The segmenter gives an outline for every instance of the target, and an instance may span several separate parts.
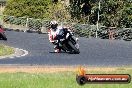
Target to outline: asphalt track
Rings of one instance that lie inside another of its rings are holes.
[[[22,57],[10,58],[0,59],[0,64],[3,65],[45,65],[56,66],[54,65],[61,66],[74,66],[78,65],[97,66],[105,67],[110,66],[132,66],[132,42],[126,42],[122,40],[114,41],[116,40],[108,40],[96,39],[80,38],[79,45],[80,43],[80,54],[76,54],[60,53],[53,53],[53,45],[50,43],[49,43],[47,34],[28,33],[20,32],[8,31],[6,32],[8,40],[9,41],[6,41],[0,40],[0,43],[8,45],[13,47],[20,48],[27,50],[30,53],[26,56]]]

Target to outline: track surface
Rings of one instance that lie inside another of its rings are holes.
[[[0,43],[5,44],[10,46],[24,49],[30,52],[29,53],[26,57],[12,58],[0,59],[0,64],[5,65],[9,64],[20,65],[52,65],[52,66],[56,65],[61,66],[61,65],[72,66],[80,65],[97,66],[131,66],[132,64],[132,42],[118,41],[107,40],[95,39],[80,38],[80,43],[79,41],[80,47],[80,54],[76,54],[58,53],[52,53],[53,51],[53,45],[49,43],[47,34],[28,33],[18,32],[8,31],[6,32],[8,40],[9,41],[6,41],[0,40]]]

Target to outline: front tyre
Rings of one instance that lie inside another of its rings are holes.
[[[75,47],[75,45],[73,45],[71,41],[68,41],[68,43],[72,49],[71,48],[71,53],[78,54],[80,53],[79,48]]]

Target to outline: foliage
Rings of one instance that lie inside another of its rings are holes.
[[[121,0],[120,1],[116,0],[108,0],[110,1],[106,1],[106,2],[102,4],[102,8],[101,9],[102,13],[100,17],[101,17],[100,22],[102,22],[102,24],[107,26],[110,27],[108,26],[121,27],[131,27],[132,25],[131,20],[132,22],[132,18],[130,18],[130,15],[132,15],[130,12],[131,12],[130,8],[129,4],[130,5],[128,2]]]
[[[41,19],[48,16],[49,14],[50,13],[46,10],[49,9],[49,5],[51,4],[51,0],[8,0],[7,4],[5,8],[4,14],[7,15],[19,17],[21,17],[25,16],[31,18],[41,18]]]
[[[100,17],[99,21],[101,24],[110,27],[108,26],[123,27],[132,27],[132,9],[131,0],[71,0],[71,4],[70,6],[71,10],[71,14],[72,18],[76,18],[81,21],[82,20],[86,21],[91,24],[96,24],[96,23],[98,20],[98,12],[99,10]],[[90,5],[88,9],[89,9],[89,13],[87,14],[86,15],[83,11],[83,7],[85,3],[89,3],[87,4]],[[100,11],[98,7],[98,2],[101,1],[101,6]],[[86,18],[86,16],[90,19],[84,19],[82,18]],[[91,14],[90,12],[91,10]],[[87,21],[88,20],[90,21]]]
[[[54,19],[62,21],[66,19],[69,19],[70,17],[68,9],[68,7],[66,7],[63,3],[59,2],[57,3],[55,3],[51,4],[48,10],[49,14],[50,13],[49,17],[52,19]]]
[[[27,20],[28,19],[24,17],[20,17],[8,16],[4,16],[3,19],[3,21],[7,23],[19,25],[24,25],[22,26],[26,25]]]
[[[0,44],[0,56],[9,55],[10,55],[14,53],[14,49],[8,46],[7,46]]]
[[[68,6],[65,5],[65,3],[61,3],[60,1],[56,0],[8,0],[7,4],[5,8],[4,14],[7,15],[19,17],[24,17],[42,19],[55,19],[61,21],[68,20],[72,21],[72,20],[80,23],[91,24],[96,24],[98,20],[98,10],[100,15],[99,19],[99,23],[102,25],[106,26],[125,27],[132,27],[132,9],[131,0],[70,0],[70,5]],[[98,7],[98,2],[101,1],[101,6],[100,11]]]

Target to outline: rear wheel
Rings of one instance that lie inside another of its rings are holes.
[[[75,48],[75,44],[74,46],[71,41],[68,41],[68,43],[72,49],[71,48],[71,53],[78,54],[81,52],[79,50],[76,46]]]
[[[3,40],[7,40],[6,35],[3,33],[1,33],[1,37]]]

